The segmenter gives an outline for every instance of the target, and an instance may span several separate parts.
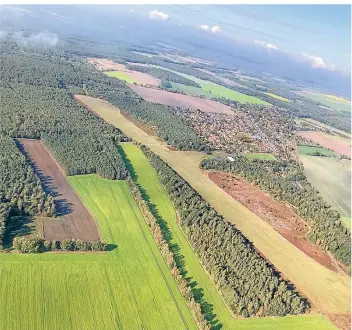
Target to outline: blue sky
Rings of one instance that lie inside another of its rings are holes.
[[[350,39],[351,9],[349,5],[220,5],[191,5],[187,6],[183,5],[166,6],[154,5],[153,9],[167,14],[169,22],[196,27],[198,29],[201,24],[206,32],[211,33],[211,27],[218,26],[221,30],[217,29],[216,35],[246,42],[255,42],[257,46],[266,48],[270,51],[281,51],[293,56],[298,60],[310,62],[313,67],[320,68],[350,71],[351,51]],[[145,6],[135,8],[138,12],[146,10]]]

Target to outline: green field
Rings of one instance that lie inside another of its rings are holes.
[[[332,109],[343,112],[351,112],[351,102],[347,101],[341,101],[338,99],[333,99],[323,94],[316,93],[312,92],[308,92],[303,91],[301,94],[306,97],[311,99],[324,105]]]
[[[328,149],[321,147],[310,146],[306,146],[300,145],[299,147],[298,145],[298,150],[299,154],[306,155],[311,155],[316,152],[320,152],[319,153],[329,157],[335,157],[336,155],[336,153]]]
[[[324,157],[304,155],[301,154],[300,157],[304,166],[304,170],[308,180],[320,193],[325,200],[340,212],[341,216],[350,216],[351,210],[351,188],[350,184],[351,180],[351,171],[350,166],[351,162],[347,160],[343,160],[339,161],[333,158],[328,157]]]
[[[119,79],[128,83],[139,83],[139,82],[130,76],[126,73],[121,71],[108,71],[104,73],[108,75],[108,76],[113,77]]]
[[[267,153],[244,153],[244,155],[247,159],[252,160],[256,159],[263,160],[276,160],[276,158],[273,154]]]
[[[201,88],[186,85],[177,83],[171,83],[172,87],[173,90],[177,90],[195,96],[205,96],[210,97],[211,95],[210,93],[206,91]]]
[[[348,229],[351,229],[351,218],[349,217],[341,217],[342,222],[343,222]]]
[[[335,329],[324,317],[317,315],[307,315],[290,317],[274,318],[234,319],[223,301],[216,288],[203,268],[177,223],[175,211],[167,193],[160,182],[157,174],[152,166],[141,150],[135,145],[131,143],[123,143],[121,145],[125,154],[131,163],[137,184],[142,187],[149,201],[155,208],[159,216],[166,224],[171,234],[171,238],[172,244],[175,244],[183,258],[188,277],[197,283],[196,288],[202,290],[206,302],[212,306],[212,313],[216,315],[214,319],[226,329],[268,329],[272,330],[291,329]]]
[[[105,242],[118,245],[117,249],[104,253],[59,254],[49,253],[34,255],[0,254],[0,328],[5,330],[43,329],[47,330],[132,329],[197,329],[183,298],[180,293],[172,276],[157,247],[141,214],[130,192],[126,182],[103,179],[93,175],[71,176],[69,180],[98,222],[101,235]]]

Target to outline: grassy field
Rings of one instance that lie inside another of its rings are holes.
[[[345,98],[330,94],[323,94],[324,97],[332,99],[336,101],[349,103],[350,101]]]
[[[113,77],[119,79],[128,83],[140,83],[132,77],[127,74],[127,73],[120,71],[108,71],[104,73],[108,75],[108,76]]]
[[[299,154],[306,155],[311,155],[316,152],[318,152],[329,157],[335,157],[336,155],[336,153],[328,149],[321,147],[310,146],[306,146],[300,145],[299,147],[298,145],[298,150]]]
[[[310,118],[295,118],[295,121],[298,123],[305,123],[319,129],[320,130],[321,128],[330,130],[348,138],[350,141],[351,137],[351,134],[340,130],[335,128],[319,122]]]
[[[347,160],[342,161],[338,161],[332,158],[315,156],[303,155],[301,153],[300,157],[304,166],[305,173],[309,182],[318,189],[323,198],[340,212],[342,216],[350,216],[351,208],[351,189],[350,185],[351,175],[351,171],[348,165],[351,162]]]
[[[117,244],[117,248],[107,253],[63,254],[48,253],[36,255],[0,254],[0,328],[15,330],[31,329],[35,330],[100,329],[196,329],[191,315],[169,271],[130,192],[126,182],[103,179],[93,175],[69,177],[69,180],[98,222],[99,228],[104,241],[111,244]]]
[[[286,240],[264,221],[232,198],[208,178],[199,168],[199,163],[206,155],[198,152],[184,151],[172,151],[156,137],[150,136],[121,115],[118,109],[102,100],[80,95],[80,99],[88,105],[108,122],[121,129],[125,134],[146,145],[172,167],[202,195],[204,199],[212,205],[216,211],[223,215],[225,219],[235,224],[238,229],[269,259],[284,276],[293,282],[301,292],[318,308],[326,313],[350,313],[350,277],[331,271],[310,258]]]
[[[339,99],[334,99],[327,95],[311,92],[301,92],[302,95],[322,104],[332,109],[334,109],[338,111],[347,112],[351,112],[351,102],[348,101],[343,99],[343,102]]]
[[[263,160],[276,160],[276,158],[273,154],[267,153],[244,153],[244,155],[247,159],[252,160],[256,159]]]
[[[263,93],[265,94],[272,97],[280,100],[284,102],[289,102],[289,101],[288,99],[277,95],[272,93]]]
[[[351,218],[349,217],[341,217],[342,222],[343,222],[348,229],[351,229]]]
[[[201,88],[177,83],[171,83],[172,87],[173,90],[177,90],[183,92],[184,92],[193,96],[201,96],[201,95],[209,97],[211,94],[209,92],[205,91]]]
[[[309,327],[309,329],[331,327],[326,321],[318,316],[307,316],[245,320],[234,319],[223,301],[216,288],[203,268],[188,242],[182,231],[178,225],[175,211],[167,193],[160,182],[157,174],[152,166],[141,150],[135,145],[131,143],[123,143],[121,146],[132,166],[137,184],[141,186],[145,192],[151,204],[155,206],[157,212],[160,217],[166,224],[172,236],[171,243],[179,248],[179,252],[183,257],[187,276],[197,283],[196,288],[201,290],[205,301],[212,306],[212,313],[215,314],[214,320],[225,329],[298,329],[301,327]]]

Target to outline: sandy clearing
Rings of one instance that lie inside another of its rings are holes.
[[[351,146],[350,148],[351,141],[347,139],[345,139],[341,137],[330,135],[321,132],[309,131],[297,131],[296,134],[309,140],[311,140],[318,143],[324,147],[332,150],[336,152],[337,153],[345,155],[351,157]]]
[[[58,213],[62,215],[58,218],[49,218],[44,221],[44,238],[47,240],[80,239],[84,241],[96,241],[100,239],[95,222],[90,214],[77,195],[72,187],[68,182],[62,171],[57,163],[52,157],[44,146],[41,141],[29,139],[18,139],[20,148],[22,151],[31,162],[34,169],[41,181],[44,190],[50,192],[54,195]]]
[[[197,98],[192,96],[186,95],[160,90],[147,88],[130,84],[128,84],[129,87],[146,101],[156,103],[177,107],[186,108],[199,109],[205,112],[221,113],[225,114],[234,115],[234,114],[230,107],[215,101]]]

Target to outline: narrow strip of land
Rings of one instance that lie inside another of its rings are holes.
[[[80,100],[86,104],[108,122],[119,128],[127,135],[135,140],[148,146],[153,152],[159,156],[176,171],[214,207],[216,211],[224,216],[226,220],[234,223],[237,227],[274,266],[287,278],[295,284],[298,290],[302,292],[312,303],[315,307],[327,314],[336,313],[350,313],[350,277],[332,271],[319,264],[297,248],[273,229],[270,225],[250,211],[226,193],[208,178],[199,168],[199,162],[207,155],[197,152],[172,151],[156,137],[150,136],[122,116],[117,108],[104,101],[84,96],[79,96]]]

